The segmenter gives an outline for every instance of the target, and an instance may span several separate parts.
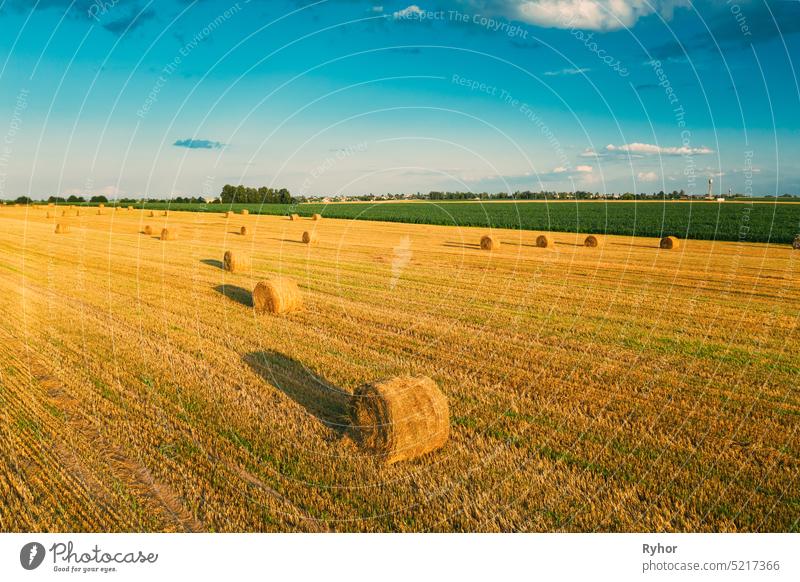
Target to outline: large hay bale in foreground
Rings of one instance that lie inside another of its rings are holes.
[[[660,248],[669,250],[670,249],[677,249],[680,245],[679,239],[673,236],[663,237],[660,241]]]
[[[64,223],[57,223],[55,229],[55,234],[65,234],[70,232],[70,228],[68,224]]]
[[[234,273],[246,270],[249,264],[245,258],[229,250],[225,252],[223,259],[223,266],[224,270]]]
[[[316,213],[312,215],[312,220],[317,221],[321,220],[322,218],[320,214]]]
[[[792,248],[796,250],[800,250],[800,235],[797,235],[794,239],[792,244]]]
[[[593,248],[601,246],[604,243],[603,238],[596,235],[588,235],[585,239],[584,246]]]
[[[480,240],[480,246],[482,250],[493,250],[499,248],[500,244],[499,240],[492,236],[488,235],[483,235]]]
[[[553,243],[552,238],[548,235],[543,234],[536,237],[536,246],[540,248],[547,248],[552,247]]]
[[[152,235],[153,233],[152,227],[150,225],[146,225],[143,230],[143,234],[148,235]]]
[[[177,230],[174,228],[162,228],[160,236],[160,240],[165,241],[172,241],[177,240],[178,236]]]
[[[259,314],[265,313],[274,314],[290,313],[302,309],[302,296],[294,280],[283,277],[277,277],[272,279],[258,282],[253,290],[253,303],[255,312]]]
[[[302,238],[302,242],[308,244],[313,244],[318,241],[318,237],[315,231],[304,231]]]
[[[356,390],[351,400],[350,415],[356,441],[367,450],[388,464],[420,456],[443,446],[449,438],[450,429],[449,408],[446,396],[441,392],[434,381],[426,377],[406,377],[393,378],[365,385]]]

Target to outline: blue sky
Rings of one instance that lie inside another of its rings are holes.
[[[703,194],[710,176],[717,192],[800,193],[800,91],[795,66],[800,55],[800,2],[730,2],[543,0],[360,1],[356,0],[242,0],[236,1],[188,0],[0,0],[0,131],[4,136],[0,152],[0,197],[80,193],[130,197],[216,194],[225,183],[287,187],[295,194],[326,195],[440,190],[507,191],[526,189],[652,192],[682,190]]]

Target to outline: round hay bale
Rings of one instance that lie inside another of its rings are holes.
[[[602,237],[595,235],[588,235],[585,239],[584,246],[593,248],[598,247],[602,245],[603,241]]]
[[[673,236],[663,237],[660,241],[660,248],[669,250],[670,249],[677,249],[680,245],[679,239]]]
[[[247,226],[242,226],[240,229],[240,235],[245,236],[247,236],[248,232],[248,230]]]
[[[143,230],[143,234],[148,235],[152,235],[153,233],[152,227],[150,225],[146,225]]]
[[[536,246],[540,248],[545,248],[552,247],[553,243],[552,238],[548,235],[543,234],[536,237]]]
[[[249,264],[242,256],[236,254],[232,251],[226,251],[223,258],[223,269],[232,273],[240,272],[246,269]]]
[[[97,213],[97,215],[102,215],[105,213],[101,210],[103,209],[98,208]]]
[[[312,220],[317,221],[321,220],[322,218],[320,214],[316,213],[312,215]]]
[[[100,203],[99,206],[100,210],[101,209],[105,207],[105,204],[104,203]]]
[[[177,240],[178,236],[177,230],[174,228],[164,228],[161,230],[160,239],[163,241],[172,241]]]
[[[298,221],[300,218],[298,214],[292,214],[288,217],[293,221]]]
[[[318,237],[315,231],[304,231],[302,238],[302,242],[308,244],[313,244],[318,241]]]
[[[166,217],[167,215],[168,217],[168,211],[163,211],[162,216]]]
[[[302,308],[302,297],[295,281],[284,277],[277,277],[272,279],[258,282],[253,290],[253,302],[255,313],[260,314],[266,313],[273,314],[289,313]]]
[[[133,206],[128,206],[127,209],[129,211],[133,211],[134,207],[133,209]]]
[[[149,211],[148,216],[149,217],[155,217],[155,215],[153,211],[151,211],[153,210]]]
[[[79,216],[81,215],[81,211],[80,210],[76,210],[75,212],[75,216]]]
[[[500,242],[495,237],[488,235],[483,235],[480,240],[480,246],[482,250],[492,250],[496,249],[500,247]]]
[[[63,217],[67,216],[67,212],[68,211],[64,210],[61,212],[61,216]]]
[[[68,224],[62,223],[57,223],[55,229],[55,234],[65,234],[70,232],[70,228]]]
[[[227,211],[223,214],[224,218],[229,218],[231,217],[233,213],[231,211]]]
[[[46,212],[46,218],[49,219],[51,218],[51,214],[48,210],[48,212]]]
[[[796,250],[800,250],[800,235],[797,235],[794,239],[792,244],[792,248]]]
[[[362,386],[356,390],[351,400],[350,415],[356,441],[367,450],[388,464],[420,456],[442,447],[449,438],[450,429],[449,408],[447,399],[432,379],[425,377],[405,377],[393,378]]]
[[[241,214],[244,215],[249,215],[249,210],[247,209],[242,209]]]

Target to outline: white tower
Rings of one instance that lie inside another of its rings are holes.
[[[713,179],[709,177],[708,181],[707,198],[713,198]]]

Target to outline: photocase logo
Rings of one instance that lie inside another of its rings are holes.
[[[23,546],[20,553],[20,562],[23,568],[27,570],[33,570],[40,566],[44,559],[46,552],[44,546],[37,542],[30,542]]]

